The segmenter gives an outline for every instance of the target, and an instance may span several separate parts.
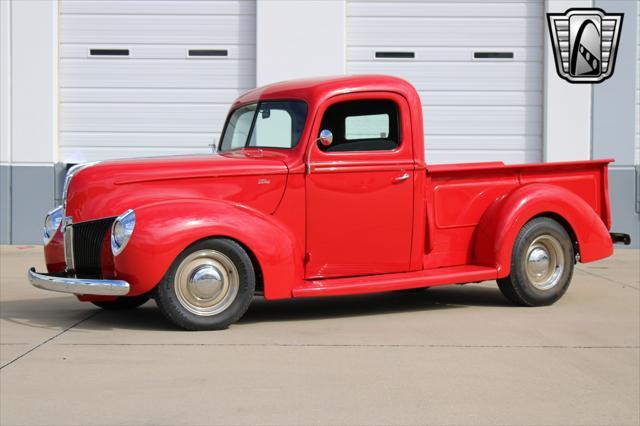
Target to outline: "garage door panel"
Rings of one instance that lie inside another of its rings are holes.
[[[350,62],[365,61],[387,62],[393,64],[401,64],[408,61],[403,59],[391,60],[382,60],[374,58],[376,50],[389,51],[414,52],[415,58],[411,58],[411,62],[436,62],[441,61],[454,62],[467,62],[473,59],[474,52],[479,52],[496,51],[495,46],[488,46],[478,45],[474,47],[426,47],[406,46],[398,45],[390,49],[384,46],[379,46],[378,49],[372,49],[372,47],[350,47],[347,52],[347,57]],[[513,53],[513,58],[509,62],[543,62],[544,48],[541,46],[537,48],[510,47],[499,50]],[[484,60],[480,62],[488,62]]]
[[[62,14],[121,14],[188,15],[201,15],[205,14],[226,15],[255,14],[255,1],[230,1],[226,0],[218,1],[202,1],[172,0],[154,1],[150,8],[149,0],[74,0],[61,2],[60,9]]]
[[[187,107],[183,105],[131,104],[61,104],[61,114],[60,131],[102,131],[107,129],[111,132],[144,132],[148,131],[157,132],[208,132],[212,133],[220,130],[216,128],[219,123],[223,123],[227,112],[227,107],[219,105],[191,105]]]
[[[483,46],[506,47],[539,46],[544,26],[541,17],[536,19],[514,18],[493,19],[489,18],[417,18],[410,17],[398,18],[373,18],[355,17],[349,19],[348,36],[351,46],[388,46],[405,45],[434,46]]]
[[[538,108],[518,107],[439,107],[427,106],[423,108],[425,133],[435,135],[540,135],[542,128],[542,116]]]
[[[457,106],[461,105],[470,106],[521,106],[538,107],[542,105],[542,93],[538,91],[459,91],[449,90],[431,91],[428,90],[424,91],[419,91],[420,98],[425,105],[434,106]]]
[[[255,17],[247,15],[235,16],[222,16],[176,15],[172,16],[156,15],[61,15],[60,20],[60,43],[134,44],[139,43],[161,44],[210,43],[255,44]]]
[[[520,17],[524,15],[542,16],[544,4],[541,0],[532,0],[528,2],[518,1],[474,1],[460,2],[448,1],[397,1],[386,0],[378,1],[362,1],[354,0],[349,2],[348,11],[350,16],[355,17],[450,17],[454,16],[461,17]]]
[[[102,58],[90,60],[64,59],[60,61],[61,70],[60,83],[61,88],[70,87],[149,88],[219,88],[232,87],[247,88],[255,85],[255,60],[158,60],[108,59]]]
[[[542,85],[544,53],[544,1],[403,1],[348,0],[347,17],[347,68],[349,73],[358,74],[378,73],[395,75],[407,79],[418,89],[423,105],[426,150],[428,163],[488,161],[523,162],[539,161],[542,157]],[[474,58],[474,52],[512,52],[512,58]],[[376,52],[412,52],[412,58],[376,58]]]
[[[396,75],[408,79],[419,91],[434,88],[441,90],[499,90],[540,90],[540,75],[542,71],[542,64],[530,64],[507,62],[472,62],[464,64],[439,62],[424,64],[412,62],[357,62],[348,64],[350,72],[358,74],[367,73],[380,73]]]
[[[143,148],[148,148],[151,152],[155,148],[205,148],[209,144],[219,139],[220,134],[216,133],[204,132],[200,133],[194,132],[177,134],[164,132],[119,132],[115,133],[111,132],[63,132],[60,133],[60,139],[64,146],[69,147],[88,148],[97,147],[102,148],[115,147],[117,152],[122,148],[132,147]]]
[[[525,151],[519,150],[488,150],[482,149],[459,151],[461,150],[437,150],[427,149],[426,156],[426,160],[428,164],[434,164],[451,163],[454,157],[456,163],[466,163],[490,161],[501,161],[512,164],[542,162],[542,156],[540,150]]]
[[[227,0],[171,1],[167,0],[123,1],[118,0],[82,1],[60,0],[59,30],[60,71],[59,78],[60,118],[60,153],[62,161],[77,162],[117,158],[203,152],[210,152],[209,144],[219,137],[229,106],[241,93],[255,86],[255,0]],[[89,49],[128,49],[130,55],[122,57],[89,57]],[[189,49],[225,50],[226,56],[188,57]]]
[[[532,150],[538,150],[538,135],[531,135],[522,137],[519,135],[492,135],[488,136],[478,135],[441,135],[425,134],[425,141],[427,142],[429,150],[478,150],[479,148],[493,151]]]
[[[191,104],[196,103],[229,105],[246,90],[242,89],[174,89],[156,88],[146,89],[137,87],[130,89],[100,88],[62,88],[59,95],[61,103],[158,103],[181,104]]]
[[[60,149],[60,155],[67,163],[82,163],[105,160],[106,159],[119,159],[141,157],[152,157],[172,155],[181,155],[204,154],[211,153],[210,149],[193,147],[140,147],[124,147],[116,149],[112,147],[91,147],[83,148],[62,146]]]
[[[211,60],[222,61],[232,59],[255,59],[255,45],[251,44],[241,45],[219,44],[186,44],[164,45],[104,45],[93,43],[91,44],[62,44],[60,47],[60,58],[65,59],[71,58],[82,59],[89,58],[89,49],[100,49],[125,48],[129,50],[129,55],[128,59],[183,59],[188,58],[188,51],[191,49],[202,49],[223,50],[227,51],[227,55],[223,57],[203,59],[204,58],[189,58],[194,61]],[[91,60],[103,60],[104,58],[95,57]]]

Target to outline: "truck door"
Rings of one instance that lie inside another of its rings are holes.
[[[333,143],[327,148],[313,141],[308,147],[308,173],[306,177],[306,239],[307,247],[306,278],[323,278],[403,272],[409,270],[413,217],[414,166],[409,108],[404,98],[392,93],[373,93],[341,95],[333,98],[319,109],[311,135],[318,136],[321,130],[330,130],[333,136]]]

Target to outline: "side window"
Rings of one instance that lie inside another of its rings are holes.
[[[324,150],[328,152],[361,151],[392,150],[400,146],[398,107],[392,100],[365,100],[363,101],[349,101],[335,104],[328,108],[322,120],[321,129],[328,129],[333,133],[334,141],[332,145]]]

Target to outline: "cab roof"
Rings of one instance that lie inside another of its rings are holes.
[[[285,81],[262,86],[249,91],[240,96],[234,103],[234,108],[240,105],[264,100],[289,99],[299,99],[304,100],[309,104],[317,104],[328,98],[338,94],[365,91],[389,91],[399,93],[409,100],[417,95],[415,88],[407,81],[397,77],[385,75],[352,75],[348,76],[323,77]]]

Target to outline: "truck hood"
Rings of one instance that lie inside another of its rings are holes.
[[[244,205],[270,214],[275,210],[284,192],[288,170],[284,161],[278,154],[259,150],[241,150],[222,154],[199,155],[134,159],[103,162],[81,169],[71,178],[67,192],[66,213],[75,223],[90,220],[119,215],[128,209],[135,209],[145,205],[172,200],[188,199],[221,200]]]

